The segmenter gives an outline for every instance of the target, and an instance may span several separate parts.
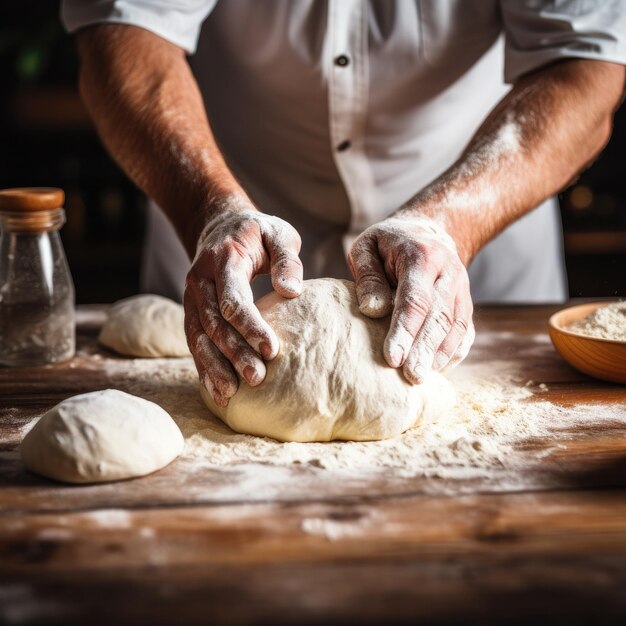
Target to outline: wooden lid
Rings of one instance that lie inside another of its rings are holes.
[[[0,211],[8,211],[12,212],[27,211],[45,211],[55,209],[62,207],[65,199],[63,190],[58,188],[33,187],[31,188],[15,188],[0,190]]]

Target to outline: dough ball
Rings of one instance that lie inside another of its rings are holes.
[[[155,295],[138,295],[121,300],[113,305],[98,338],[100,343],[123,355],[138,357],[181,357],[190,355],[184,332],[184,311],[182,305],[163,297]]]
[[[454,393],[445,378],[434,373],[424,385],[413,386],[406,381],[400,370],[388,367],[383,357],[383,344],[391,319],[368,319],[359,312],[354,283],[335,279],[305,280],[303,295],[286,300],[273,291],[256,302],[262,315],[275,330],[282,344],[278,356],[267,364],[267,376],[262,384],[253,389],[240,379],[238,391],[225,408],[217,406],[202,386],[201,393],[209,409],[235,431],[287,441],[380,440],[396,436],[420,423],[424,416],[434,416],[449,408],[454,401]]]
[[[118,390],[109,389],[75,396],[61,402],[44,414],[23,440],[20,454],[27,469],[44,476],[69,483],[93,483],[124,479],[145,475],[161,469],[175,459],[183,451],[184,439],[178,427],[168,413],[156,404]]]

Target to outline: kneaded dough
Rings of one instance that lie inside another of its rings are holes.
[[[113,305],[98,338],[100,343],[123,355],[139,357],[181,357],[190,355],[184,332],[184,311],[181,305],[169,299],[160,296],[147,294],[130,297],[119,301]]]
[[[38,474],[57,480],[72,483],[93,483],[124,479],[146,475],[164,467],[176,458],[183,450],[184,440],[178,427],[168,413],[155,403],[118,390],[109,389],[78,395],[64,400],[44,414],[26,436],[21,445],[21,455],[26,468]]]
[[[260,312],[277,333],[281,343],[279,355],[267,364],[267,376],[263,383],[253,389],[240,379],[238,390],[226,408],[218,407],[201,385],[201,394],[209,409],[237,432],[269,437],[282,441],[306,442],[340,440],[365,441],[391,438],[419,424],[425,416],[433,417],[450,408],[454,401],[454,392],[445,378],[434,373],[425,384],[415,386],[406,381],[401,370],[389,367],[383,359],[383,345],[391,318],[372,319],[359,312],[354,282],[331,279],[305,280],[303,295],[286,300],[273,291],[256,302]]]

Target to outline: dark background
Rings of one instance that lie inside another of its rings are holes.
[[[76,87],[77,63],[73,39],[65,34],[58,19],[58,2],[25,0],[18,3],[0,3],[0,75],[2,79],[0,102],[0,188],[20,186],[56,186],[65,189],[67,222],[61,232],[76,286],[78,302],[109,302],[137,292],[142,236],[145,218],[145,198],[115,165],[100,144],[79,99]],[[626,143],[626,113],[623,108],[616,116],[613,138],[601,157],[574,185],[560,195],[565,235],[565,250],[571,296],[626,296],[626,154],[622,148]]]

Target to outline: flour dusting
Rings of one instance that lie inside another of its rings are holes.
[[[321,536],[330,541],[337,541],[349,537],[355,537],[361,535],[364,531],[374,526],[374,520],[366,517],[358,520],[337,520],[315,517],[303,519],[301,525],[301,529],[308,534]]]
[[[392,439],[376,442],[282,443],[270,439],[237,434],[209,413],[199,394],[197,374],[192,359],[133,359],[103,358],[101,363],[106,369],[112,385],[155,402],[171,414],[181,429],[185,438],[184,459],[205,466],[252,466],[256,467],[305,465],[327,471],[353,474],[391,473],[397,476],[427,476],[447,478],[469,478],[488,475],[501,469],[515,469],[567,445],[567,439],[576,428],[613,423],[626,424],[626,406],[592,404],[563,407],[541,398],[547,390],[547,384],[520,379],[520,366],[525,355],[517,354],[517,360],[464,363],[451,374],[450,379],[457,393],[457,403],[452,411]],[[552,350],[541,335],[529,335],[527,353]],[[539,437],[549,440],[551,447],[533,451],[532,440]],[[486,335],[480,333],[473,355],[479,354]],[[492,335],[488,341],[497,341],[497,335]]]

